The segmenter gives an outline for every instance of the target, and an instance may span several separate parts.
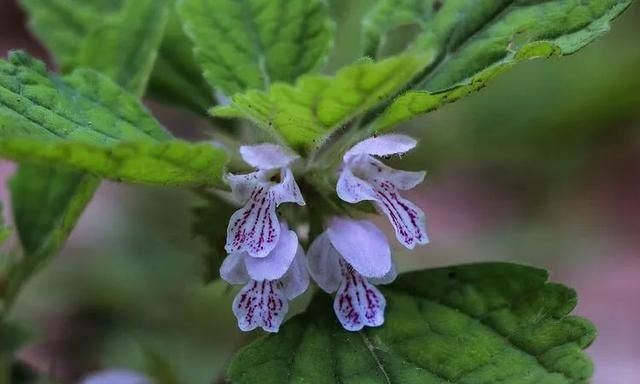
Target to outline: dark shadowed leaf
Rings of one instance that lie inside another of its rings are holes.
[[[486,263],[428,270],[402,274],[392,285],[382,288],[388,303],[385,326],[356,333],[344,331],[334,317],[331,300],[324,294],[318,295],[307,312],[290,320],[278,334],[264,337],[241,350],[228,370],[231,383],[333,383],[428,384],[463,383],[548,384],[587,383],[592,373],[592,363],[583,351],[595,338],[595,329],[588,320],[569,315],[576,304],[575,292],[565,286],[547,282],[548,275],[545,271],[529,267],[503,263]]]

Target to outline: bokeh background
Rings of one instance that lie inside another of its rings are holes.
[[[481,92],[404,125],[407,131],[421,138],[419,149],[402,159],[404,167],[428,170],[428,182],[411,196],[427,211],[431,244],[409,254],[398,247],[394,248],[402,270],[489,260],[507,260],[544,267],[550,271],[553,280],[576,288],[580,301],[575,313],[593,320],[600,334],[588,351],[595,361],[595,384],[634,384],[640,382],[640,149],[640,5],[638,1],[616,21],[609,34],[571,57],[526,62],[500,77]],[[229,307],[232,295],[226,285],[218,282],[202,286],[202,255],[207,247],[191,234],[192,208],[203,204],[194,193],[104,182],[60,255],[28,285],[16,305],[12,318],[28,326],[34,341],[20,352],[23,359],[56,383],[73,383],[92,371],[108,367],[152,370],[172,384],[172,375],[189,384],[212,383],[220,376],[233,352],[256,335],[238,332]],[[26,49],[34,55],[49,60],[46,52],[28,32],[24,15],[13,0],[0,0],[0,56],[15,48]],[[331,68],[354,59],[357,19],[366,8],[365,1],[340,2],[332,1],[332,9],[339,22],[339,42],[330,63]],[[149,103],[165,125],[182,137],[199,137],[215,127],[186,113]],[[10,207],[5,186],[14,166],[4,161],[0,163],[1,199]],[[10,221],[10,208],[5,213]]]

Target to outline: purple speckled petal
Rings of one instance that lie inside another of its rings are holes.
[[[377,208],[386,214],[394,228],[397,240],[408,249],[413,249],[418,244],[427,244],[429,241],[426,231],[426,220],[424,212],[418,206],[402,197],[393,183],[387,180],[376,180],[371,181],[378,197],[375,203]]]
[[[341,171],[339,177],[336,187],[336,191],[340,199],[349,203],[355,203],[370,200],[376,200],[376,195],[371,185],[366,181],[354,175],[352,170],[348,163],[345,165]]]
[[[350,265],[342,259],[340,262],[342,278],[341,283],[334,300],[334,310],[340,322],[344,328],[349,331],[360,331],[364,326],[372,327],[376,327],[384,324],[384,313],[386,305],[386,301],[383,295],[376,287],[371,284]]]
[[[367,182],[374,180],[387,180],[391,182],[400,190],[408,190],[413,188],[424,181],[426,173],[423,171],[413,172],[397,170],[386,165],[376,158],[369,156],[359,156],[352,159],[349,164],[352,170],[362,175]]]
[[[268,280],[258,281],[252,280],[239,291],[233,302],[232,309],[237,319],[239,328],[243,331],[250,331],[259,327],[268,332],[278,332],[279,328],[283,321],[288,310],[288,304],[286,296],[283,289],[283,283],[279,280]]]
[[[250,256],[257,257],[265,257],[273,250],[277,243],[280,235],[280,227],[277,216],[276,210],[277,204],[268,186],[260,185],[253,189],[246,204],[231,216],[227,230],[227,238],[225,249],[228,253],[236,253],[247,252]]]
[[[247,174],[242,174],[238,175],[234,174],[225,174],[225,180],[230,187],[235,200],[242,204],[244,204],[250,197],[252,192],[259,186],[268,186],[268,172],[264,171],[258,171]]]

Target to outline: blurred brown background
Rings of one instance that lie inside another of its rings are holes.
[[[509,260],[549,268],[553,280],[576,288],[580,299],[576,313],[592,320],[599,329],[599,336],[588,352],[596,362],[595,384],[632,384],[640,382],[640,221],[640,6],[637,1],[612,27],[610,34],[571,57],[527,62],[501,77],[480,93],[405,125],[408,131],[422,138],[419,149],[402,160],[410,168],[428,170],[428,183],[413,195],[427,212],[432,243],[411,255],[395,247],[403,270],[485,260]],[[61,255],[31,283],[19,302],[13,316],[34,328],[38,342],[21,352],[25,359],[60,382],[72,382],[92,370],[110,366],[141,369],[168,356],[171,368],[187,383],[206,383],[218,375],[232,352],[246,340],[235,327],[229,306],[230,298],[223,284],[216,283],[204,289],[197,287],[203,245],[190,235],[190,208],[198,204],[196,198],[186,191],[166,190],[104,182]],[[13,1],[0,0],[0,55],[13,48],[22,48],[43,59],[48,56],[26,30],[24,16]],[[177,135],[187,135],[183,128],[203,125],[185,113],[168,114],[161,109],[163,120]],[[2,162],[2,179],[7,180],[13,165]],[[2,189],[2,200],[8,205],[6,189]]]

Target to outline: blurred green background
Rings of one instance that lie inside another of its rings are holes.
[[[509,260],[549,268],[553,280],[575,287],[581,300],[576,313],[592,319],[599,329],[599,337],[589,351],[596,363],[595,384],[640,383],[640,336],[636,330],[640,320],[640,121],[640,4],[636,3],[615,22],[609,34],[573,56],[527,62],[495,80],[481,92],[404,125],[405,130],[421,138],[419,148],[401,160],[405,168],[428,170],[428,182],[412,195],[426,211],[432,243],[410,254],[394,247],[402,270],[487,260]],[[191,234],[191,209],[203,203],[189,191],[147,188],[105,182],[79,223],[62,254],[30,283],[13,312],[14,320],[27,324],[35,341],[20,352],[24,360],[59,383],[72,383],[92,371],[112,366],[152,371],[174,384],[172,375],[189,384],[212,383],[219,378],[234,351],[259,333],[245,335],[238,331],[229,305],[233,295],[225,283],[213,283],[202,288],[204,244]],[[338,21],[338,39],[330,69],[355,59],[359,16],[367,9],[367,1],[332,1],[332,10]],[[0,0],[0,55],[12,48],[24,48],[41,57],[47,54],[27,33],[24,19],[13,1]],[[164,123],[179,136],[194,137],[214,128],[188,114],[151,104]],[[7,180],[13,165],[2,162],[2,179]],[[389,225],[381,220],[379,224],[389,231]]]

